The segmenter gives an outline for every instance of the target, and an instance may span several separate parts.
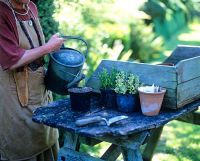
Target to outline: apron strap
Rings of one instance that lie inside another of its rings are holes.
[[[22,21],[18,21],[22,29],[22,30],[26,36],[28,40],[32,50],[34,47],[33,43],[27,30],[25,26]]]
[[[38,39],[40,47],[41,45],[42,47],[42,41],[41,36],[39,32],[36,24],[34,20],[31,18],[32,23],[33,21],[33,26],[36,32]]]

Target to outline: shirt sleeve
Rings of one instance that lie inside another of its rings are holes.
[[[9,10],[5,11],[4,9],[4,13],[1,9],[0,14],[0,64],[1,66],[4,70],[7,69],[16,63],[22,57],[25,52],[25,49],[23,49],[19,46],[18,35],[16,27],[15,20],[12,16],[12,13],[9,13]],[[2,9],[2,6],[1,7]]]

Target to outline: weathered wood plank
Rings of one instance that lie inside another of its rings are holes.
[[[178,45],[174,51],[172,53],[164,62],[165,63],[171,63],[176,65],[176,64],[182,60],[187,59],[194,57],[200,56],[200,46],[196,46],[184,45]]]
[[[169,98],[167,99],[173,98],[177,99],[177,89],[174,89],[166,88],[165,98]]]
[[[119,146],[124,147],[131,149],[136,149],[140,147],[140,145],[142,145],[147,137],[149,136],[149,131],[143,131],[143,132],[135,134],[131,136],[131,135],[124,136],[124,138],[122,137],[115,137],[107,135],[108,136],[95,137],[98,138],[100,140],[108,142]]]
[[[152,85],[153,83],[160,86],[173,89],[176,89],[177,82],[176,71],[176,67],[172,66],[158,65],[153,65],[141,63],[129,62],[117,61],[107,60],[103,60],[100,64],[96,70],[93,74],[91,78],[88,80],[87,85],[92,87],[95,89],[99,89],[99,82],[98,73],[102,71],[103,68],[110,70],[113,68],[117,69],[118,70],[122,70],[128,72],[130,72],[139,76],[141,81],[142,82],[149,85]]]
[[[112,144],[108,149],[102,156],[101,159],[105,160],[106,161],[116,161],[120,154],[121,154],[121,150],[120,146],[119,146]]]
[[[93,157],[88,154],[83,153],[79,152],[77,152],[68,148],[64,147],[65,148],[61,148],[59,152],[59,154],[58,161],[104,161],[101,159]]]
[[[128,135],[134,134],[142,131],[157,128],[165,124],[170,121],[195,110],[200,106],[200,100],[194,102],[185,106],[178,110],[161,109],[160,114],[154,117],[150,117],[142,115],[141,112],[137,112],[126,114],[129,118],[116,123],[109,127],[105,125],[99,124],[94,124],[82,127],[77,127],[75,124],[75,120],[80,117],[87,115],[83,113],[82,114],[71,111],[70,104],[68,98],[60,101],[56,101],[46,106],[37,109],[34,113],[32,119],[33,121],[47,125],[52,127],[64,129],[84,136],[96,138],[100,140],[98,137],[109,136],[107,135],[113,136],[117,136],[122,137]],[[114,110],[103,110],[89,115],[90,117],[99,115],[108,118],[121,115],[125,115],[124,113]]]
[[[192,80],[179,84],[177,87],[177,92],[178,90],[177,97],[177,103],[178,107],[184,106],[183,105],[191,102],[200,98],[200,77],[199,77],[195,79],[192,79]],[[200,71],[199,72],[200,74]]]
[[[89,81],[91,82],[88,82],[87,86],[89,86],[95,88],[96,90],[93,91],[101,92],[98,90],[99,88],[99,79],[95,77],[94,79],[94,77]],[[177,98],[177,89],[166,88],[166,92],[165,97],[168,98]]]
[[[166,96],[165,95],[162,105],[162,107],[160,108],[164,109],[162,108],[176,109],[177,109],[177,98],[176,97],[170,98]]]
[[[151,161],[153,157],[153,154],[155,150],[160,137],[162,133],[163,129],[164,126],[162,126],[156,129],[152,130],[149,140],[148,140],[142,155],[144,161]]]
[[[176,120],[180,121],[185,122],[193,124],[200,125],[200,113],[198,112],[193,112],[195,113],[190,113],[181,117]]]
[[[162,108],[164,108],[177,109],[177,89],[170,89],[166,88],[166,92],[164,96],[164,99],[162,104]]]
[[[192,58],[191,58],[184,60],[180,61],[176,66],[177,66],[177,74],[178,80],[177,78],[178,84],[181,84],[187,81],[192,80],[200,76],[200,56]]]

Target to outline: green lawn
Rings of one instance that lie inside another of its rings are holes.
[[[181,122],[177,121],[172,121],[164,127],[164,130],[161,136],[160,140],[153,158],[153,161],[200,161],[200,127],[186,123]],[[175,48],[176,46],[180,44],[191,45],[200,45],[200,23],[196,22],[192,22],[187,28],[187,26],[181,30],[176,34],[169,40],[166,41],[164,49],[164,54],[155,63],[163,61],[166,57],[168,57]],[[89,149],[89,153],[94,156],[97,156],[103,153],[110,144],[106,143],[102,143],[92,148],[85,145],[81,147],[81,151],[88,151]],[[118,157],[118,161],[122,161],[122,156]]]
[[[159,143],[157,147],[156,152],[153,158],[153,161],[199,161],[200,159],[200,152],[199,154],[200,148],[200,134],[199,136],[200,131],[200,127],[186,123],[181,122],[177,121],[172,121],[164,127],[164,131],[163,132]]]

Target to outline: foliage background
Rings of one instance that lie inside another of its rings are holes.
[[[195,0],[141,0],[137,1],[127,0],[83,0],[48,0],[44,1],[40,0],[34,0],[38,7],[39,14],[47,41],[51,35],[59,31],[63,35],[75,35],[82,36],[89,44],[89,55],[87,59],[86,73],[90,76],[102,59],[125,60],[144,62],[149,62],[158,59],[163,59],[163,49],[164,41],[172,36],[181,28],[193,19],[194,15],[198,13],[199,5]]]

